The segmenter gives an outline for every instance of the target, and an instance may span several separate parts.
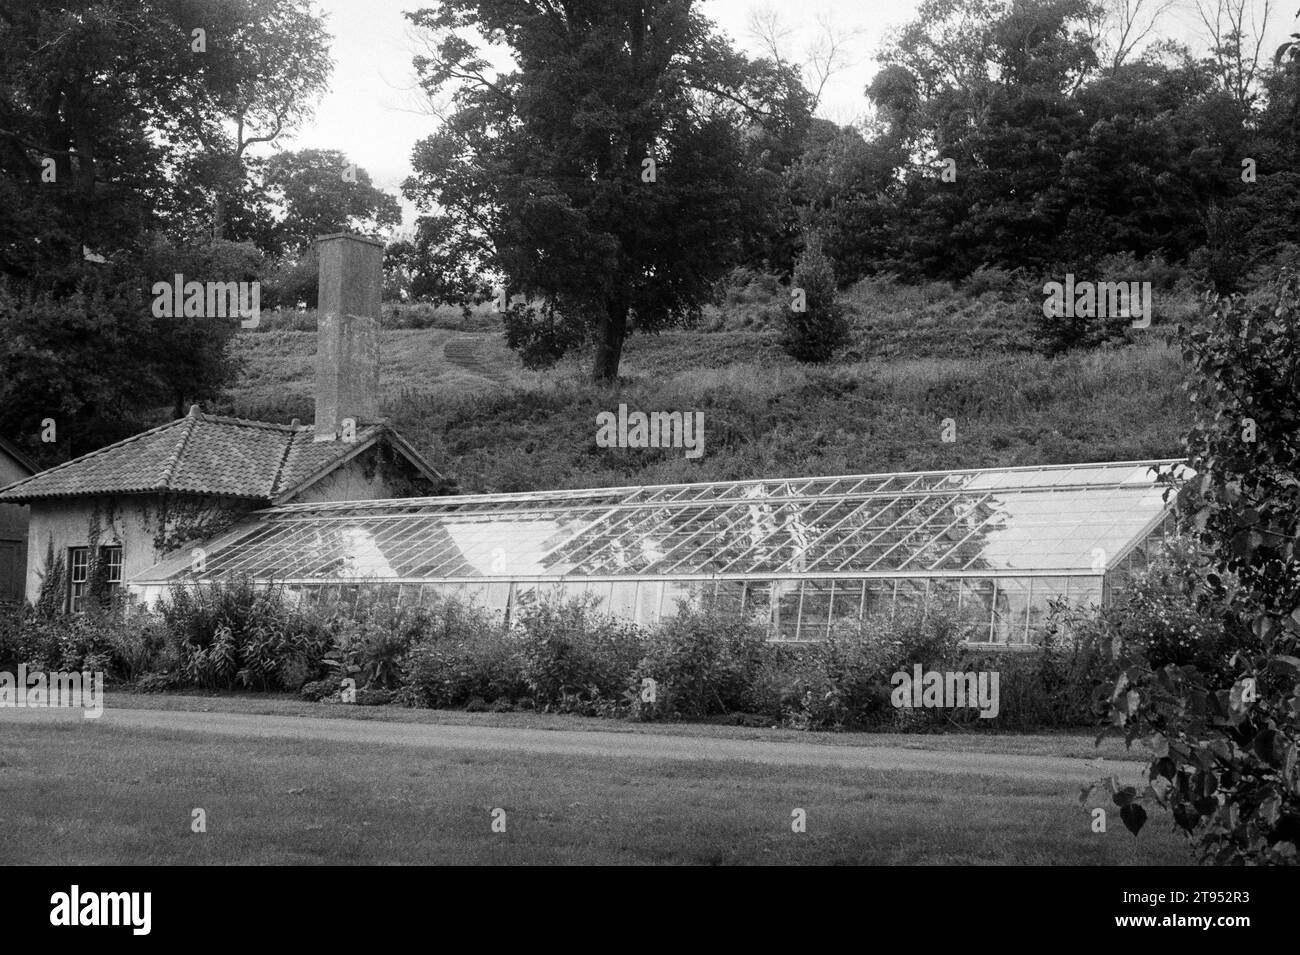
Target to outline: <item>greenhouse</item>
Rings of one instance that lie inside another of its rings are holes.
[[[286,505],[264,510],[203,547],[159,564],[130,582],[149,603],[174,586],[241,579],[278,587],[306,602],[354,601],[363,591],[410,605],[453,595],[510,617],[535,600],[584,594],[611,613],[645,625],[674,612],[680,601],[710,600],[717,609],[755,619],[775,641],[823,640],[839,625],[935,599],[950,600],[977,629],[980,643],[1029,646],[1044,631],[1053,600],[1083,607],[1108,603],[1173,528],[1173,497],[1158,471],[1185,481],[1188,471],[1176,460],[1079,465],[943,471]]]

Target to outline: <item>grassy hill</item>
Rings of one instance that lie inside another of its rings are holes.
[[[1181,391],[1182,359],[1166,341],[1169,322],[1195,306],[1187,299],[1170,300],[1151,329],[1128,331],[1128,343],[1049,359],[1034,350],[1032,303],[990,293],[972,296],[943,286],[906,288],[879,283],[860,285],[849,294],[854,324],[853,344],[837,362],[823,367],[802,366],[783,355],[775,325],[781,305],[779,291],[749,286],[708,311],[701,329],[635,336],[628,343],[617,388],[588,383],[586,355],[544,372],[526,372],[505,345],[492,313],[385,306],[385,326],[383,336],[383,406],[395,425],[467,492],[502,491],[718,479],[1060,463],[1177,456],[1191,414]],[[236,339],[245,372],[221,411],[269,420],[312,419],[314,315],[268,316],[261,329]],[[703,411],[706,453],[688,461],[681,450],[597,448],[596,414],[616,410],[620,402],[644,411]],[[956,422],[956,441],[940,440],[945,417]]]

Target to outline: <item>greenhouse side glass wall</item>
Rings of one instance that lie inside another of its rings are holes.
[[[773,640],[823,640],[841,625],[934,599],[949,599],[976,628],[975,642],[1008,645],[1032,644],[1047,625],[1051,602],[1100,606],[1142,566],[1172,527],[1172,498],[1157,471],[1185,480],[1188,471],[1177,461],[866,475],[295,505],[272,508],[207,545],[201,565],[185,555],[159,565],[131,582],[148,600],[174,586],[244,578],[280,587],[308,602],[353,600],[365,591],[411,605],[454,595],[511,617],[533,601],[586,594],[606,611],[646,625],[674,612],[680,601],[711,600],[716,608],[760,622]]]

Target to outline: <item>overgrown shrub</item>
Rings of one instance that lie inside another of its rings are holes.
[[[512,634],[484,608],[452,599],[439,601],[420,618],[420,628],[402,662],[397,699],[407,705],[444,708],[466,705],[471,699],[516,701],[528,694],[523,675],[523,661],[518,638]]]
[[[391,601],[363,595],[356,604],[339,608],[325,619],[325,628],[334,635],[335,646],[325,658],[335,676],[353,678],[359,688],[396,689],[400,682],[402,665],[409,650],[417,641],[434,638],[472,610],[454,601],[441,601],[433,607],[398,607]]]
[[[952,721],[959,724],[978,724],[988,729],[1022,730],[1095,726],[1099,718],[1096,701],[1098,689],[1114,681],[1113,664],[1106,641],[1106,628],[1096,615],[1058,605],[1054,610],[1055,626],[1036,649],[1027,652],[997,651],[963,648],[957,667],[965,671],[996,671],[999,675],[999,706],[997,716],[987,720],[974,710],[951,714]],[[1068,623],[1068,636],[1061,636],[1060,624]]]
[[[698,717],[743,710],[751,700],[749,690],[752,679],[760,670],[767,643],[762,629],[751,622],[718,612],[712,607],[696,607],[682,603],[675,614],[647,633],[642,659],[634,675],[636,686],[644,679],[654,680],[656,701],[650,708],[638,708],[642,716]]]
[[[0,621],[0,669],[12,670],[22,663],[32,670],[53,671],[100,671],[109,682],[133,682],[158,666],[164,655],[166,633],[161,621],[147,612],[136,609],[121,609],[112,613],[59,614],[45,615],[29,610],[15,610],[5,614]]]
[[[951,606],[936,600],[925,606],[899,608],[893,615],[872,615],[860,623],[850,621],[838,627],[829,640],[809,646],[795,661],[797,705],[786,708],[785,721],[793,726],[810,729],[904,725],[911,728],[943,717],[942,711],[913,711],[893,708],[891,698],[893,674],[901,671],[911,674],[916,663],[927,669],[944,669],[957,662],[961,640],[968,635],[966,625]]]
[[[641,636],[637,627],[597,611],[598,600],[580,597],[563,602],[542,602],[526,609],[519,617],[523,675],[538,708],[593,714],[598,704],[616,705],[628,701],[635,671],[642,654]]]
[[[1164,551],[1147,569],[1135,574],[1126,591],[1100,616],[1110,635],[1123,646],[1139,652],[1151,667],[1162,668],[1168,665],[1196,667],[1202,673],[1221,675],[1232,672],[1232,658],[1235,652],[1257,648],[1259,642],[1247,628],[1241,626],[1209,595],[1208,576],[1214,571],[1207,558],[1189,538],[1174,538],[1168,542]],[[1214,576],[1228,589],[1237,587],[1230,574]]]
[[[277,587],[258,587],[248,580],[175,589],[159,609],[167,627],[169,641],[174,650],[178,683],[209,688],[298,689],[285,681],[322,674],[333,642],[329,629],[316,613],[289,605]]]
[[[515,702],[527,696],[528,687],[523,675],[523,661],[518,638],[501,628],[417,644],[409,653],[404,664],[400,700],[408,705],[436,708],[447,708],[466,705],[475,698],[486,703],[498,701]]]

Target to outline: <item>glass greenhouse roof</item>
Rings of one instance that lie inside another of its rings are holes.
[[[783,479],[584,490],[286,505],[258,512],[252,520],[204,546],[203,563],[196,567],[187,552],[138,575],[132,583],[171,583],[239,577],[286,582],[477,580],[538,580],[574,578],[943,577],[1042,574],[1100,576],[1162,522],[1168,508],[1156,469],[1188,474],[1179,461],[1145,462]]]

